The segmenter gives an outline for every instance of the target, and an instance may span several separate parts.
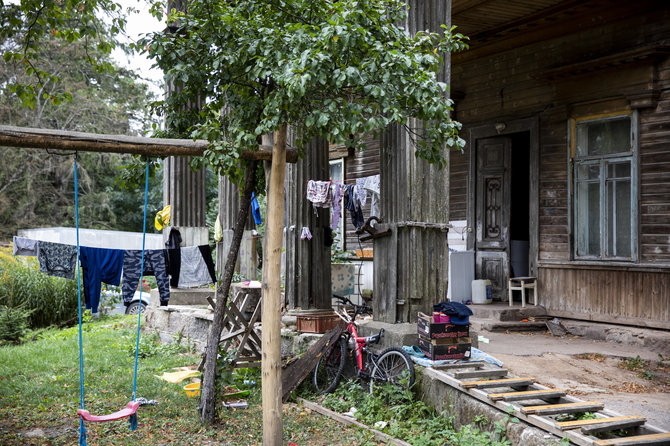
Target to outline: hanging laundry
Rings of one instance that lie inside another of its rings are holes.
[[[370,202],[371,210],[370,215],[380,217],[380,207],[379,203],[380,195],[380,174],[371,176],[365,177],[365,182],[364,180],[363,186],[370,194]],[[374,227],[375,222],[373,220],[370,225]]]
[[[19,255],[24,256],[37,256],[38,244],[37,240],[30,239],[22,237],[14,236],[13,239],[13,255],[15,256]]]
[[[355,191],[356,186],[347,185],[343,187],[344,191],[345,203],[345,209],[350,212],[352,224],[359,230],[364,224],[364,219],[360,203],[357,199]]]
[[[342,193],[342,189],[340,184],[334,183],[331,188],[332,203],[331,224],[331,228],[336,231],[339,226],[339,222],[341,215],[341,207]]]
[[[331,247],[334,242],[333,232],[329,226],[325,225],[324,227],[323,225],[324,237],[324,246],[326,246]]]
[[[165,244],[167,253],[166,258],[166,271],[170,278],[170,285],[174,288],[178,288],[179,273],[181,262],[181,254],[180,247],[182,240],[179,230],[173,227],[170,232],[168,239]]]
[[[307,200],[313,203],[313,207],[318,207],[329,208],[331,204],[330,189],[330,181],[319,181],[311,180],[308,181],[306,194]]]
[[[127,306],[131,303],[139,282],[141,273],[145,276],[155,275],[159,293],[161,306],[167,306],[170,296],[170,285],[166,269],[165,254],[165,250],[144,250],[144,263],[143,272],[141,271],[142,263],[142,250],[124,250],[122,284],[122,290],[124,305]]]
[[[82,269],[85,300],[85,308],[90,309],[92,313],[97,313],[100,300],[101,286],[101,282],[111,285],[119,286],[120,282],[123,265],[124,255],[124,250],[97,248],[80,246],[80,261]]]
[[[74,280],[77,267],[77,251],[76,246],[50,242],[40,241],[38,245],[38,259],[40,266],[40,272],[50,275],[68,279]]]
[[[223,236],[223,230],[220,219],[220,214],[218,214],[214,225],[214,240],[217,244],[218,243],[222,240]]]
[[[181,261],[177,280],[178,288],[191,288],[209,284],[216,281],[213,262],[209,245],[204,245],[200,246],[181,247]]]
[[[364,177],[362,178],[357,178],[356,181],[356,190],[355,188],[356,197],[360,203],[362,207],[366,205],[367,199],[367,191],[364,186],[368,177]]]
[[[260,207],[254,193],[252,193],[251,201],[251,205],[252,215],[254,219],[255,224],[258,225],[262,224],[262,220],[261,216]]]
[[[156,213],[154,225],[157,230],[161,230],[165,227],[169,226],[171,217],[171,205],[167,205],[160,211]]]
[[[310,240],[312,239],[312,235],[311,232],[308,227],[303,227],[301,233],[301,240]]]

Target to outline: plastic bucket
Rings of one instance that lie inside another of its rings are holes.
[[[472,300],[473,304],[490,304],[492,301],[492,289],[490,280],[473,280],[471,285],[472,289]]]
[[[184,391],[185,389],[186,394],[189,398],[196,397],[200,396],[200,388],[201,384],[198,382],[196,383],[192,383],[184,386]]]

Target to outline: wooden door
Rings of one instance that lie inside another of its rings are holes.
[[[476,190],[475,194],[476,218],[476,238],[475,242],[476,256],[476,278],[491,280],[493,297],[497,299],[506,299],[507,283],[509,271],[509,238],[510,216],[510,187],[511,137],[495,137],[478,140],[476,146]]]

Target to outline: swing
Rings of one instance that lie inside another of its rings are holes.
[[[79,318],[79,357],[80,391],[80,408],[77,412],[80,418],[79,443],[80,446],[86,446],[86,431],[84,422],[104,422],[117,420],[125,418],[129,418],[130,429],[133,431],[137,429],[137,411],[140,405],[136,398],[136,388],[138,365],[138,356],[140,335],[141,309],[141,305],[138,309],[137,340],[134,369],[132,399],[123,409],[106,415],[92,415],[85,407],[85,394],[83,360],[82,325],[81,294],[80,269],[77,267],[78,298]],[[148,195],[149,163],[147,160],[145,179],[145,192],[144,215],[142,247],[140,283],[143,277],[144,256],[146,233],[146,223]],[[74,159],[75,214],[76,224],[77,264],[79,266],[79,232],[78,209],[77,157],[75,154]]]

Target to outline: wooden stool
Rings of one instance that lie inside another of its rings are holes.
[[[537,305],[538,298],[537,293],[537,281],[536,277],[515,277],[509,279],[508,286],[509,301],[509,305],[512,306],[513,304],[513,291],[517,290],[521,291],[522,303],[522,307],[525,307],[526,303],[526,299],[525,292],[526,289],[533,289],[533,295],[534,305]]]

